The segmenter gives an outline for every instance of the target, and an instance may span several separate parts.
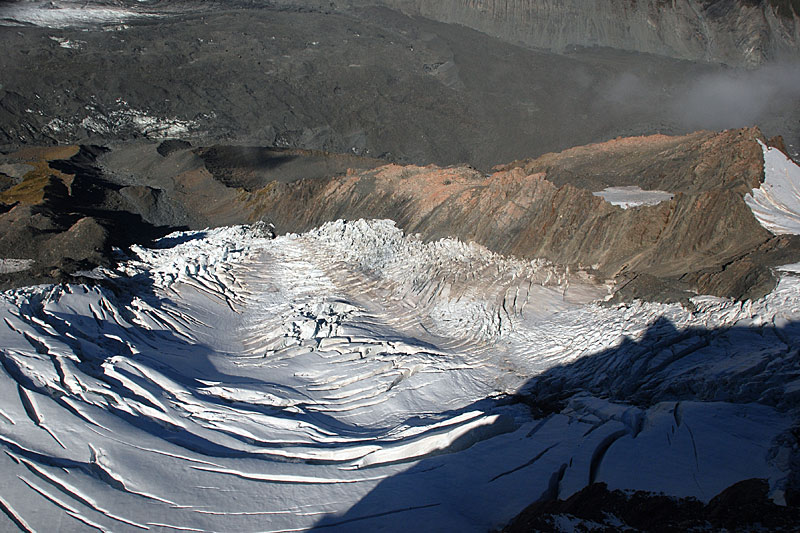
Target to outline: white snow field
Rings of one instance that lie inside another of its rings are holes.
[[[608,187],[601,191],[593,192],[593,195],[601,197],[608,202],[623,209],[635,207],[656,205],[662,202],[671,200],[674,196],[673,194],[665,191],[655,190],[644,190],[637,186],[623,186],[619,187]]]
[[[769,147],[759,141],[762,147],[764,155],[764,161],[765,179],[761,186],[745,196],[745,200],[762,226],[774,234],[800,234],[800,167],[778,149]]]
[[[29,25],[52,28],[62,28],[96,26],[101,25],[118,24],[133,19],[145,17],[152,17],[153,15],[139,12],[121,7],[110,5],[95,5],[85,1],[71,0],[62,1],[24,0],[0,5],[0,25],[12,26]]]
[[[708,500],[738,480],[768,478],[775,501],[782,502],[800,391],[800,277],[792,268],[784,272],[777,288],[765,299],[743,303],[708,297],[696,298],[694,312],[676,305],[632,304],[613,307],[595,304],[608,290],[579,273],[500,257],[478,246],[447,240],[425,244],[386,221],[337,222],[302,235],[265,239],[259,227],[235,227],[170,235],[155,249],[140,248],[99,286],[41,286],[2,293],[0,306],[0,530],[63,531],[299,531],[315,528],[339,531],[485,531],[502,525],[545,492],[565,498],[595,480],[613,488],[650,490]],[[527,405],[512,394],[570,391],[558,409]]]

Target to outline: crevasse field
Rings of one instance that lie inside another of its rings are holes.
[[[100,285],[37,286],[0,295],[0,484],[0,528],[45,531],[300,531],[316,527],[344,531],[483,531],[500,526],[545,492],[565,498],[592,482],[606,482],[611,489],[648,490],[707,501],[735,482],[754,477],[769,479],[772,499],[781,504],[791,453],[790,429],[796,422],[800,380],[800,265],[785,266],[776,290],[761,300],[742,302],[696,296],[693,309],[661,304],[600,305],[609,289],[565,268],[501,257],[477,245],[448,240],[425,244],[386,221],[338,221],[305,234],[269,238],[261,225],[172,234],[152,249],[137,248],[113,270],[94,271]],[[795,231],[798,214],[798,168],[776,150],[764,148],[768,181],[747,200],[765,227]]]

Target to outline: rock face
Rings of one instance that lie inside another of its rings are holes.
[[[756,128],[716,133],[702,132],[677,137],[657,136],[618,139],[499,166],[488,176],[466,165],[453,167],[384,165],[375,160],[312,152],[221,146],[195,149],[182,144],[165,156],[154,143],[119,145],[109,152],[84,147],[70,159],[46,162],[52,173],[43,185],[44,200],[14,204],[12,193],[45,174],[31,171],[19,185],[2,193],[9,210],[0,216],[9,229],[2,253],[9,259],[34,259],[45,265],[57,265],[56,258],[43,251],[54,247],[53,235],[89,235],[86,252],[68,257],[83,264],[102,264],[105,250],[162,234],[172,228],[201,228],[261,221],[273,223],[279,233],[301,232],[338,219],[393,219],[399,227],[428,241],[448,237],[477,242],[496,252],[527,259],[540,259],[593,274],[598,280],[615,279],[618,299],[682,300],[696,293],[741,298],[761,296],[775,285],[770,267],[800,260],[800,238],[792,235],[774,236],[759,224],[743,197],[764,181],[763,134]],[[634,187],[665,192],[661,203],[622,208],[594,194],[609,187]],[[33,247],[22,257],[10,255],[19,239]],[[44,164],[18,156],[10,163]],[[97,224],[112,231],[103,234]]]
[[[112,246],[125,246],[164,234],[165,228],[159,229],[143,220],[141,214],[153,209],[155,191],[144,187],[137,188],[149,192],[134,191],[107,183],[91,163],[102,150],[95,147],[62,146],[53,148],[31,148],[3,156],[2,160],[8,165],[23,165],[33,169],[21,175],[10,187],[0,189],[0,265],[10,262],[17,268],[0,268],[0,289],[23,285],[74,279],[76,273],[112,262]]]
[[[521,42],[530,46],[561,51],[571,46],[600,46],[651,53],[685,59],[719,62],[731,65],[752,67],[773,59],[789,56],[797,58],[800,50],[800,20],[797,15],[799,3],[790,1],[738,0],[715,1],[709,0],[564,0],[385,0],[389,5],[441,21],[462,24],[513,42]]]
[[[800,149],[799,70],[742,73],[715,65],[627,51],[656,49],[632,44],[624,49],[580,48],[561,54],[522,46],[507,25],[557,43],[556,34],[584,36],[583,26],[601,16],[586,14],[607,4],[603,17],[633,32],[635,25],[626,14],[642,3],[583,1],[536,3],[559,15],[543,19],[547,32],[497,3],[488,23],[497,25],[497,38],[459,24],[446,24],[360,1],[349,2],[272,2],[221,2],[205,11],[175,14],[166,2],[123,2],[156,12],[156,16],[105,29],[77,27],[0,26],[0,70],[6,74],[0,84],[0,149],[10,152],[27,145],[60,144],[104,144],[142,139],[186,139],[196,146],[233,145],[319,150],[371,157],[402,164],[468,164],[484,170],[501,163],[616,137],[657,133],[680,134],[701,129],[724,129],[758,124],[768,135],[783,134],[792,153]],[[444,12],[461,5],[463,13],[479,13],[476,5],[445,1],[425,4],[427,10],[443,10],[441,20],[457,20]],[[735,38],[737,47],[751,37],[722,31],[712,42],[716,46]],[[663,38],[676,38],[672,20],[661,21]],[[417,3],[397,2],[410,14]],[[666,17],[675,10],[664,8],[652,16]],[[0,21],[6,17],[7,3],[0,2]],[[736,89],[720,99],[721,86]],[[776,19],[771,35],[788,19]],[[759,18],[741,15],[748,25]],[[167,155],[174,146],[167,144],[161,148]],[[651,27],[641,21],[642,32]]]
[[[798,250],[797,238],[773,236],[758,224],[742,197],[763,180],[763,157],[757,141],[763,138],[757,129],[672,137],[659,136],[618,140],[574,149],[504,166],[488,177],[468,168],[405,167],[390,166],[325,181],[305,181],[289,184],[273,184],[241,197],[255,217],[267,217],[282,231],[301,231],[338,218],[391,218],[405,230],[431,240],[447,236],[480,243],[497,252],[528,258],[545,258],[556,263],[593,269],[597,275],[619,279],[629,296],[665,299],[678,297],[684,291],[740,298],[765,294],[773,284],[766,257],[785,258]],[[607,187],[633,185],[672,192],[674,199],[654,205],[624,210],[591,193]]]
[[[623,529],[633,531],[681,531],[711,528],[718,530],[745,531],[766,528],[773,531],[790,531],[800,518],[800,508],[775,505],[768,497],[769,485],[766,480],[748,479],[729,487],[706,504],[692,498],[680,499],[638,491],[628,494],[618,490],[610,491],[604,483],[590,485],[566,500],[542,500],[531,505],[502,530],[506,533],[520,533],[532,531],[564,531],[557,527],[559,517],[586,525],[589,530],[613,531]]]

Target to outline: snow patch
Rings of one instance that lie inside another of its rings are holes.
[[[126,20],[148,18],[157,16],[149,13],[143,13],[119,7],[93,5],[87,2],[65,1],[27,1],[25,2],[3,3],[0,8],[0,26],[10,26],[31,25],[52,28],[89,27],[101,25],[118,24]]]
[[[58,43],[61,48],[70,49],[75,49],[79,50],[83,48],[86,43],[85,41],[77,40],[72,40],[55,36],[50,36],[49,38],[54,41]]]
[[[196,129],[199,124],[195,121],[174,117],[154,116],[151,112],[130,107],[126,101],[120,98],[115,101],[115,109],[105,110],[99,105],[90,104],[85,107],[86,114],[75,116],[67,120],[55,118],[48,122],[45,129],[54,134],[65,135],[75,134],[81,128],[93,133],[101,135],[122,136],[131,135],[135,136],[142,135],[151,139],[159,139],[181,137]]]
[[[19,272],[29,269],[34,262],[34,260],[28,259],[4,259],[0,258],[0,274],[3,274]]]
[[[764,168],[765,180],[758,189],[754,189],[745,196],[745,201],[760,224],[774,234],[800,234],[800,167],[778,149],[769,147],[760,141],[764,156]]]
[[[181,136],[187,134],[197,125],[193,122],[176,118],[160,117],[151,116],[145,111],[125,107],[105,114],[99,113],[96,108],[91,106],[87,109],[91,114],[80,121],[80,126],[92,132],[103,135],[118,135],[128,130],[133,130],[149,138],[155,139]],[[53,123],[53,131],[60,131],[62,124]]]
[[[601,197],[606,201],[613,205],[618,206],[624,209],[635,207],[656,205],[662,202],[671,200],[674,196],[672,193],[658,190],[644,190],[637,186],[622,186],[620,187],[608,187],[601,191],[593,192],[593,195]]]
[[[790,272],[800,274],[800,263],[793,263],[791,264],[783,265],[777,268],[777,270],[785,272]]]

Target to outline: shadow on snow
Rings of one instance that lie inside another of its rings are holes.
[[[484,400],[460,410],[504,414],[514,407],[526,407],[535,426],[526,436],[531,436],[554,415],[563,412],[571,399],[585,397],[600,398],[619,405],[647,409],[663,402],[674,402],[673,414],[680,425],[680,402],[726,402],[734,404],[759,404],[789,414],[797,425],[796,407],[800,401],[800,387],[786,386],[800,379],[800,323],[794,322],[783,326],[676,329],[668,319],[660,318],[651,325],[640,340],[625,339],[617,346],[550,369],[529,380],[516,395],[494,400]],[[535,448],[535,439],[530,441],[532,458],[505,472],[482,475],[481,465],[487,454],[504,448],[491,446],[491,441],[507,438],[503,431],[485,441],[466,438],[436,455],[409,462],[410,468],[383,481],[344,514],[324,516],[314,529],[345,531],[405,531],[404,516],[414,511],[416,523],[423,522],[428,514],[434,528],[445,512],[449,530],[475,530],[475,517],[462,516],[459,510],[442,509],[448,502],[474,499],[480,506],[481,494],[504,477],[544,460],[555,446]],[[567,465],[562,463],[543,484],[546,490],[525,494],[521,501],[518,494],[508,494],[508,503],[499,514],[506,514],[508,521],[532,501],[555,499],[558,495],[558,486]],[[600,443],[587,470],[586,486],[594,482],[600,459],[623,433],[636,437],[642,422],[630,420],[629,427]],[[792,472],[796,485],[800,473]],[[469,479],[476,485],[460,483]],[[526,490],[524,486],[517,486],[517,492]]]

